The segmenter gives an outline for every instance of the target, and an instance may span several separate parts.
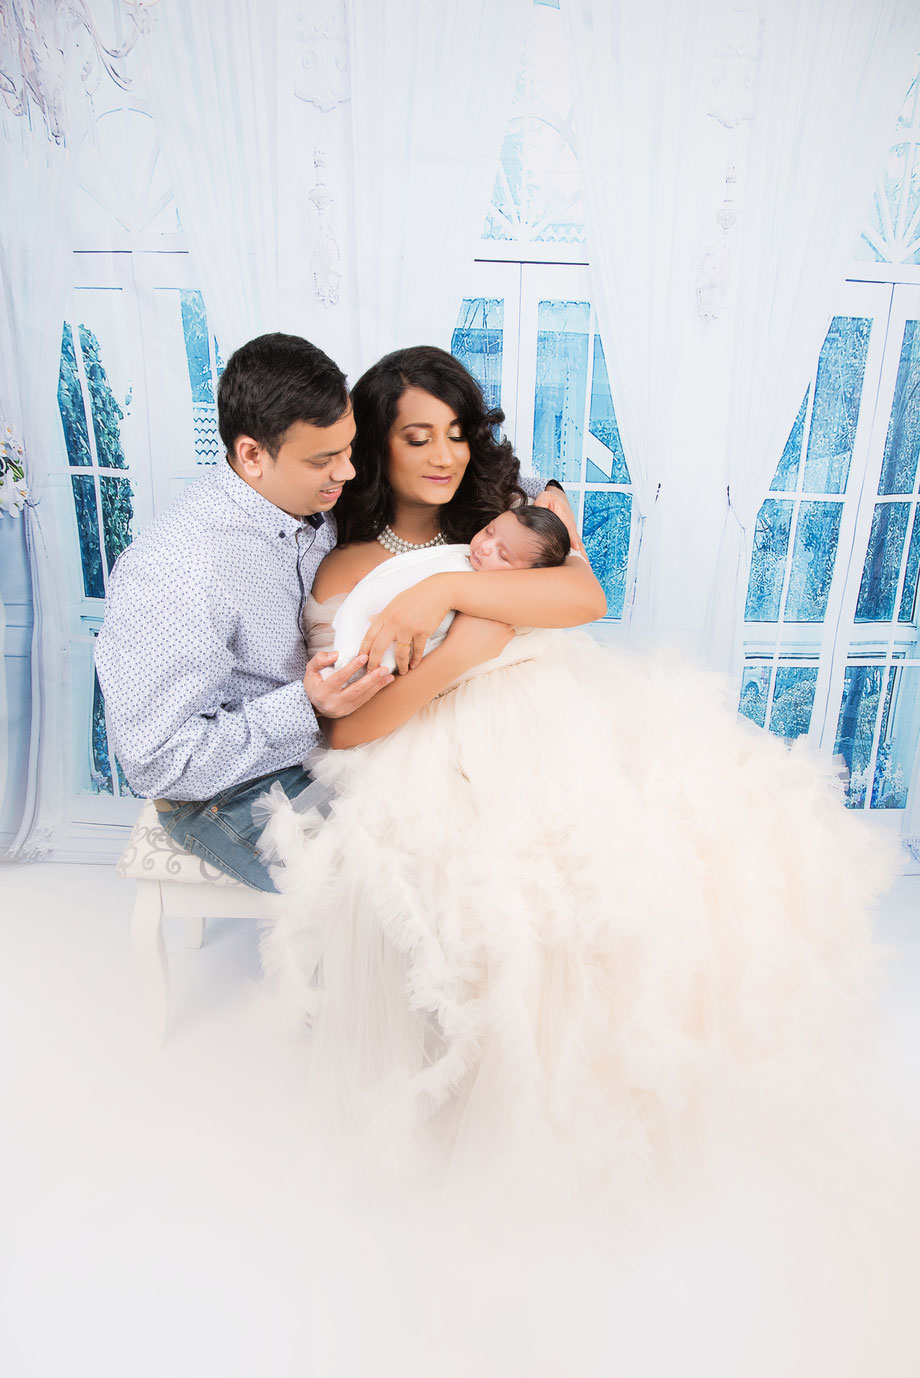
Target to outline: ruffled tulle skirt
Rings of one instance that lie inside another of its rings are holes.
[[[769,1087],[788,1087],[826,1056],[836,1058],[877,963],[870,935],[870,902],[889,880],[892,860],[862,821],[849,814],[811,759],[744,722],[726,707],[718,680],[677,664],[609,651],[581,633],[533,632],[517,639],[503,660],[465,678],[388,738],[349,752],[322,752],[312,764],[318,783],[299,805],[277,798],[263,842],[285,898],[281,915],[263,941],[263,957],[271,988],[292,1019],[312,1026],[313,1095],[345,1134],[364,1135],[399,1162],[418,1149],[443,1163],[547,1161],[579,1183],[650,1176],[695,1151],[743,1105],[755,1113]]]
[[[738,719],[715,679],[681,665],[603,650],[583,633],[518,636],[500,660],[465,678],[390,737],[354,751],[321,753],[312,764],[317,782],[300,801],[269,800],[264,846],[276,860],[282,912],[264,939],[265,991],[307,1042],[306,1105],[324,1148],[305,1176],[340,1193],[329,1235],[312,1239],[320,1287],[333,1286],[331,1259],[343,1255],[339,1284],[356,1302],[375,1371],[411,1378],[422,1373],[646,1378],[705,1377],[910,1378],[919,1371],[916,1138],[882,1102],[872,1040],[871,999],[880,964],[871,934],[871,902],[892,876],[892,857],[807,756]]]

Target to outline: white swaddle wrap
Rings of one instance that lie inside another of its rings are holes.
[[[336,664],[321,672],[325,679],[357,656],[370,623],[394,597],[433,574],[474,572],[468,558],[470,547],[466,544],[455,544],[413,551],[385,561],[362,578],[340,606],[333,619],[334,645],[339,654]],[[451,610],[428,640],[425,650],[429,653],[443,642],[454,616]],[[392,672],[395,668],[394,647],[390,645],[380,662]]]

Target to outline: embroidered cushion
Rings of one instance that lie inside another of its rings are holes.
[[[191,854],[175,842],[161,825],[153,802],[149,799],[144,804],[125,849],[116,865],[116,873],[124,878],[216,885],[241,889],[248,888],[205,861]]]

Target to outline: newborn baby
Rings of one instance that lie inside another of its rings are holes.
[[[546,508],[523,506],[502,513],[471,538],[469,549],[469,562],[474,571],[552,567],[562,565],[570,553],[571,543],[565,525],[557,515]]]
[[[333,618],[334,644],[339,654],[338,665],[344,664],[357,655],[370,622],[399,593],[437,572],[497,572],[503,570],[562,566],[571,551],[570,535],[561,519],[548,509],[524,506],[503,512],[472,537],[469,546],[459,544],[416,550],[385,561],[361,580],[343,602]],[[426,653],[442,643],[455,614],[450,612],[426,643]],[[380,662],[390,670],[395,670],[395,657],[392,646]],[[324,678],[333,673],[335,665],[321,671]]]

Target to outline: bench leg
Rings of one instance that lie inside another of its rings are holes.
[[[141,880],[137,882],[137,893],[131,921],[132,941],[148,986],[161,1039],[165,1036],[168,1018],[170,983],[168,959],[163,931],[163,905],[159,881]]]
[[[205,920],[203,916],[193,916],[184,918],[184,941],[187,948],[201,948],[205,930]]]

